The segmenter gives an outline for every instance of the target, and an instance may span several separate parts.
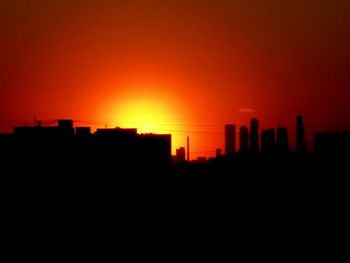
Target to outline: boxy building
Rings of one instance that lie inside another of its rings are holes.
[[[141,168],[144,167],[165,167],[171,165],[171,135],[145,134],[138,134],[136,129],[124,129],[120,128],[106,129],[97,129],[96,133],[91,133],[90,127],[79,127],[74,129],[72,120],[59,120],[57,126],[44,126],[40,125],[29,127],[15,127],[12,134],[6,137],[6,141],[0,143],[6,145],[6,149],[11,149],[18,162],[25,160],[29,163],[32,162],[39,166],[42,164],[49,164],[51,167],[64,166],[68,163],[74,166],[88,166],[103,167],[105,166],[118,168],[124,166]]]

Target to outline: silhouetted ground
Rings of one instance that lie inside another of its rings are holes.
[[[10,233],[7,243],[20,240],[26,244],[35,244],[34,237],[43,240],[61,240],[65,246],[76,248],[77,243],[88,246],[97,242],[105,247],[112,246],[111,239],[122,243],[118,247],[123,249],[126,244],[132,245],[131,256],[135,251],[135,242],[144,247],[157,243],[157,249],[174,248],[174,242],[190,248],[193,254],[195,247],[213,249],[216,245],[229,252],[233,246],[238,250],[244,249],[246,256],[256,253],[260,255],[283,253],[285,257],[298,258],[295,251],[302,251],[315,257],[314,253],[325,258],[337,258],[329,250],[332,245],[339,249],[345,244],[338,239],[338,233],[343,233],[348,221],[347,211],[349,195],[347,178],[349,174],[348,161],[337,159],[320,160],[313,157],[301,158],[294,156],[288,158],[239,156],[230,158],[212,159],[206,164],[185,163],[166,167],[154,167],[144,164],[128,162],[119,162],[113,159],[105,159],[101,153],[100,159],[77,159],[73,156],[61,152],[51,156],[33,154],[20,159],[12,159],[17,153],[2,158],[2,176],[1,174],[3,224]],[[42,241],[40,248],[49,251],[52,243]],[[267,245],[269,250],[261,249]],[[233,240],[239,244],[232,245]]]
[[[32,193],[36,191],[51,193],[55,191],[71,193],[82,193],[91,194],[96,192],[103,194],[108,193],[123,192],[125,184],[132,190],[138,186],[147,193],[147,189],[162,190],[158,188],[175,188],[203,184],[203,189],[192,189],[205,192],[207,188],[208,192],[215,191],[221,194],[239,193],[244,194],[248,192],[264,194],[274,191],[276,195],[293,195],[302,194],[306,195],[319,194],[326,195],[328,191],[338,195],[337,187],[340,190],[347,185],[349,171],[348,158],[330,158],[324,159],[309,155],[302,157],[295,154],[283,156],[261,156],[241,155],[211,159],[206,163],[202,164],[192,163],[184,163],[159,166],[145,162],[134,163],[126,159],[114,159],[109,153],[77,158],[75,154],[64,152],[58,152],[54,154],[36,153],[30,152],[22,155],[15,152],[2,156],[2,173],[3,187],[8,183],[15,189],[23,188],[23,192]]]

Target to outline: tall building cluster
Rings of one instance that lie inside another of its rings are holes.
[[[259,127],[259,121],[256,117],[250,120],[250,132],[247,126],[241,126],[239,129],[239,152],[244,153],[248,152],[255,153],[261,152],[266,153],[286,153],[290,151],[287,127],[263,129],[260,134]],[[236,125],[232,124],[225,124],[225,155],[232,155],[237,152],[236,145]],[[296,149],[298,153],[306,153],[307,149],[305,134],[305,129],[302,116],[297,116],[296,121]]]

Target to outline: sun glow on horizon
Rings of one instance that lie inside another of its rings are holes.
[[[126,103],[120,107],[121,112],[120,110],[116,117],[116,122],[122,126],[120,127],[134,127],[138,128],[138,133],[169,133],[170,131],[168,124],[170,118],[170,114],[165,110],[167,109],[160,104],[152,101],[143,100]]]
[[[184,146],[184,142],[183,136],[179,135],[174,128],[178,120],[175,110],[172,110],[172,105],[169,104],[160,100],[143,98],[144,99],[133,99],[122,102],[117,106],[113,116],[113,123],[122,128],[137,128],[138,133],[172,134],[172,153],[174,154],[177,147]]]

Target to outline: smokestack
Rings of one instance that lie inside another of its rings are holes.
[[[189,136],[187,136],[187,160],[189,163],[190,159],[190,147]]]

